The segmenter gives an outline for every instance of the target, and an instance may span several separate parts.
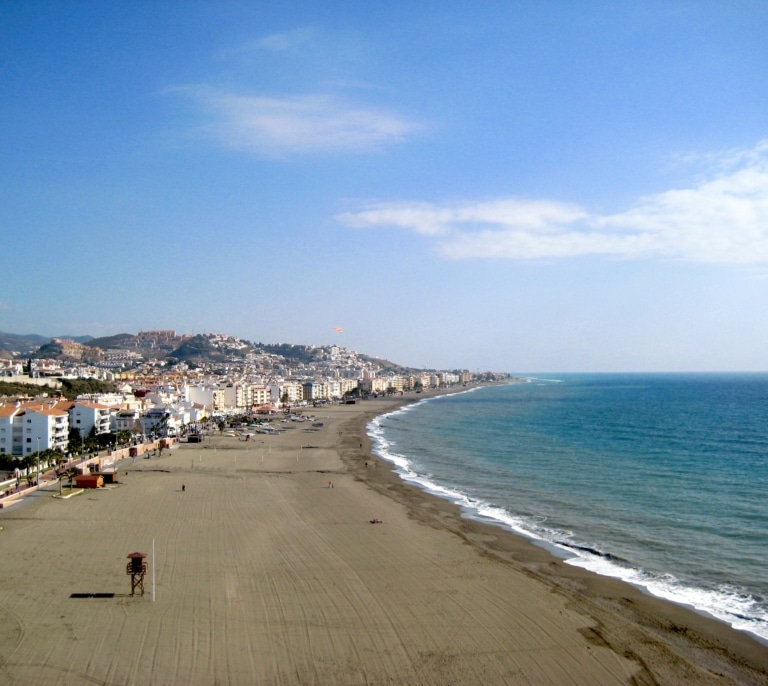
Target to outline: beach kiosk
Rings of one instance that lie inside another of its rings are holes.
[[[147,565],[145,561],[146,554],[139,552],[133,552],[127,556],[129,560],[127,567],[126,573],[131,576],[131,596],[134,596],[137,589],[140,589],[142,597],[144,594],[144,581],[147,569]]]
[[[104,480],[103,476],[97,473],[90,473],[86,474],[80,474],[75,478],[77,488],[101,488],[104,484]]]

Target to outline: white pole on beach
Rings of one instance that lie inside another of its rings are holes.
[[[155,540],[153,537],[152,546],[152,602],[155,602]]]

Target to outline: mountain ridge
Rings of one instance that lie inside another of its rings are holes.
[[[374,363],[383,370],[398,373],[428,370],[409,367],[387,360],[352,351],[345,347],[333,344],[319,346],[306,344],[279,343],[275,344],[255,343],[234,336],[219,334],[176,334],[172,331],[150,332],[136,334],[122,333],[96,338],[92,336],[72,336],[48,337],[36,334],[23,335],[0,332],[0,351],[18,358],[47,359],[72,362],[97,364],[119,352],[131,357],[134,362],[160,360],[171,364],[186,363],[193,366],[200,366],[244,363],[255,356],[266,355],[280,358],[292,364],[311,364],[327,358],[331,349],[336,348],[354,356],[359,362]]]

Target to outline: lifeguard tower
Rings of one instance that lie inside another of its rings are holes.
[[[143,560],[146,558],[146,554],[138,552],[133,552],[127,556],[129,560],[127,566],[126,573],[131,576],[131,596],[134,596],[137,589],[140,589],[142,597],[144,594],[144,582],[147,569],[147,563]]]

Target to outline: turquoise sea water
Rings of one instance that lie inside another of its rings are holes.
[[[379,455],[394,462],[404,478],[460,504],[469,516],[487,519],[555,547],[571,563],[642,586],[651,593],[705,611],[734,626],[768,641],[768,374],[565,375],[531,379],[525,383],[486,387],[422,401],[376,419],[368,427]]]

